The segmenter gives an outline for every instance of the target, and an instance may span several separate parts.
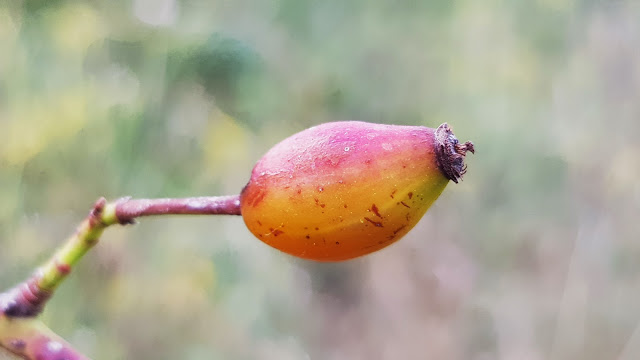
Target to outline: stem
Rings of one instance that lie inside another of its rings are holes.
[[[35,318],[11,318],[4,315],[0,315],[0,346],[9,352],[23,359],[52,360],[57,360],[61,359],[70,360],[88,360],[88,358],[76,350],[69,344],[44,325],[41,321]],[[0,355],[4,354],[0,349]]]
[[[4,293],[0,293],[0,346],[27,359],[54,359],[53,355],[49,357],[34,356],[47,349],[31,349],[33,343],[51,347],[51,343],[41,339],[52,339],[53,333],[47,332],[33,322],[40,313],[55,290],[69,274],[75,265],[98,241],[105,228],[115,224],[133,224],[136,218],[145,216],[186,214],[195,215],[240,215],[240,195],[231,196],[153,199],[135,199],[125,198],[109,203],[103,198],[99,199],[83,222],[79,225],[75,232],[56,253],[27,280]],[[77,359],[85,358],[78,354],[79,356],[59,357],[54,358]],[[58,343],[65,345],[57,337],[54,348],[59,348]]]
[[[240,202],[238,194],[230,196],[206,197],[200,197],[177,199],[123,199],[115,203],[116,208],[115,210],[118,221],[123,224],[129,223],[138,217],[154,215],[184,214],[199,215],[215,215],[219,214],[234,215],[240,215]]]

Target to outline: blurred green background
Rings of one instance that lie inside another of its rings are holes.
[[[474,140],[478,154],[468,157],[469,171],[462,184],[450,185],[417,227],[398,243],[373,255],[347,263],[319,264],[293,259],[262,244],[246,230],[240,217],[178,217],[145,219],[133,227],[108,229],[101,242],[64,283],[43,316],[48,325],[94,359],[525,359],[640,359],[640,2],[632,0],[590,1],[547,0],[529,1],[310,0],[234,1],[159,0],[105,1],[3,1],[0,6],[0,288],[7,288],[26,277],[70,234],[98,197],[155,197],[234,194],[240,191],[257,159],[276,142],[308,126],[327,121],[353,119],[384,123],[436,126],[449,121],[460,140]]]

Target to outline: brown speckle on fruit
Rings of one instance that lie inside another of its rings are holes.
[[[395,230],[393,232],[394,236],[395,235],[406,227],[406,225],[403,225],[401,226]]]
[[[382,218],[382,217],[376,205],[374,203],[371,208],[371,210],[377,217]]]
[[[383,227],[382,223],[380,222],[375,221],[367,217],[364,217],[365,220],[373,224],[374,226],[379,227]]]

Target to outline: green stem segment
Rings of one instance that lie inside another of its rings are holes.
[[[40,270],[41,275],[37,284],[42,291],[53,292],[69,273],[71,269],[98,241],[103,231],[107,226],[115,224],[116,222],[113,216],[105,216],[106,199],[100,198],[96,203],[87,217],[80,225],[76,231],[54,255]]]
[[[180,199],[135,199],[125,198],[109,203],[103,198],[98,200],[89,214],[65,243],[56,253],[27,280],[4,293],[0,293],[0,346],[25,359],[86,359],[39,322],[36,318],[42,311],[46,303],[56,289],[68,275],[77,262],[96,244],[105,228],[115,224],[133,224],[136,218],[145,216],[186,214],[195,215],[240,215],[240,206],[239,195],[228,196],[184,198]],[[51,353],[50,349],[57,350]]]

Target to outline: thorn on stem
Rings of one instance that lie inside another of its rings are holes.
[[[101,215],[107,202],[105,198],[104,197],[100,197],[96,202],[93,207],[94,208],[90,211],[89,218],[89,223],[91,227],[95,227],[99,224],[103,224],[101,217]]]
[[[107,201],[106,200],[104,197],[100,197],[96,202],[93,207],[92,211],[92,215],[99,215],[103,210],[105,206]]]
[[[58,271],[59,272],[64,275],[68,275],[71,271],[71,266],[68,264],[62,263],[58,260],[55,261],[56,268]]]

